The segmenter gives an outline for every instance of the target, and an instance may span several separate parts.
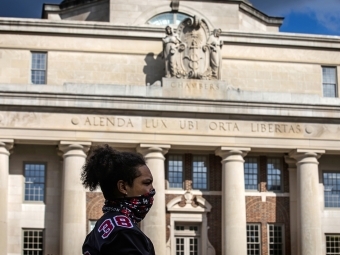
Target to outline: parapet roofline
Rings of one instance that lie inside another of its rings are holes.
[[[268,25],[277,26],[281,26],[283,22],[284,18],[282,17],[277,17],[269,16],[255,8],[253,6],[248,0],[179,0],[185,2],[198,2],[221,3],[235,3],[239,4],[240,10],[246,13],[260,21]],[[60,4],[44,4],[43,7],[41,19],[47,19],[47,13],[61,13],[66,10],[70,9],[73,7],[85,6],[89,4],[93,4],[97,2],[108,1],[106,0],[65,0]]]
[[[159,39],[164,37],[164,28],[151,26],[134,26],[114,25],[110,23],[87,21],[55,20],[48,20],[20,18],[0,18],[0,33],[21,33],[48,34],[56,34],[89,36],[94,37],[107,37],[111,38],[118,37],[133,37],[155,39]],[[250,32],[231,30],[220,33],[224,43],[240,43],[266,45],[275,45],[319,49],[332,49],[336,50],[340,49],[340,37],[338,36],[307,34],[302,34],[275,32]]]
[[[269,16],[263,13],[251,5],[243,3],[240,4],[240,9],[245,12],[249,14],[255,18],[261,21],[267,23],[265,24],[272,25],[281,26],[284,20],[284,17],[277,17]]]

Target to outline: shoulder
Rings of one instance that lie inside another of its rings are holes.
[[[102,254],[108,255],[113,253],[113,251],[115,255],[123,255],[127,254],[132,255],[154,255],[154,248],[151,242],[139,229],[135,228],[127,229],[129,228],[123,228],[113,233],[107,241],[105,245],[102,245],[100,250]]]
[[[121,230],[131,229],[135,229],[138,228],[131,220],[131,219],[124,215],[122,215],[118,213],[112,212],[108,212],[97,222],[94,230],[97,232],[97,235],[101,235],[102,239],[105,239],[112,234]]]
[[[127,216],[116,213],[110,213],[105,214],[97,223],[95,229],[92,231],[95,231],[96,239],[99,245],[98,250],[103,254],[111,254],[114,250],[116,254],[133,254],[139,255],[150,254],[150,255],[154,254],[153,246],[150,240],[146,236]]]

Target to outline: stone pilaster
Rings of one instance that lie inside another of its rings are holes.
[[[298,216],[298,211],[299,211],[298,207],[297,196],[297,173],[296,160],[287,156],[285,156],[285,161],[288,165],[289,177],[289,191],[290,197],[289,195],[290,207],[290,226],[291,248],[291,254],[294,255],[298,255],[300,235],[300,232],[298,227],[300,220]]]
[[[289,153],[289,156],[297,160],[297,186],[298,216],[299,220],[298,221],[300,231],[299,236],[300,234],[298,249],[299,247],[298,254],[305,255],[316,255],[323,254],[322,245],[321,215],[320,203],[318,199],[319,195],[319,187],[318,158],[326,152],[322,150],[304,150],[298,149]]]
[[[86,192],[81,183],[80,176],[82,167],[85,162],[87,152],[91,144],[90,142],[74,142],[60,141],[59,148],[63,153],[63,161],[62,194],[61,219],[61,254],[66,255],[82,254],[81,248],[86,236]]]
[[[247,255],[246,211],[245,198],[244,173],[244,157],[250,149],[246,148],[220,147],[222,148],[217,149],[215,153],[222,158],[222,237],[222,255]]]
[[[137,151],[143,155],[150,170],[153,176],[153,185],[156,191],[156,193],[153,207],[142,222],[142,229],[145,234],[151,239],[154,245],[156,254],[166,254],[166,216],[165,193],[165,165],[164,163],[165,159],[164,155],[169,151],[170,145],[146,144],[140,144]]]
[[[9,160],[10,150],[13,146],[14,140],[5,139],[0,139],[0,230],[1,228],[0,235],[0,240],[1,254],[7,254],[8,240],[7,235],[8,237],[8,213],[7,215],[8,209],[8,187],[9,165]]]

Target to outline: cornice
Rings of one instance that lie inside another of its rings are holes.
[[[0,34],[12,33],[19,34],[29,34],[42,36],[57,35],[64,35],[72,37],[77,36],[89,37],[94,38],[98,37],[105,38],[116,38],[114,37],[152,40],[159,40],[164,37],[164,30],[162,27],[148,26],[127,26],[113,25],[109,23],[101,22],[73,21],[58,21],[34,19],[0,18]],[[340,36],[332,36],[288,33],[260,32],[232,31],[223,31],[221,37],[225,44],[238,44],[261,45],[270,45],[284,47],[301,47],[319,49],[340,49]]]
[[[340,123],[340,98],[325,98],[314,95],[281,93],[279,98],[278,93],[262,92],[243,92],[239,96],[237,92],[229,91],[225,100],[212,100],[201,98],[174,98],[152,94],[149,87],[136,86],[135,90],[128,88],[129,94],[109,91],[105,94],[99,93],[92,89],[88,91],[72,88],[68,90],[62,87],[45,85],[44,87],[40,86],[28,85],[25,89],[24,85],[0,85],[0,109],[18,108],[23,109],[28,109],[36,111],[79,112],[89,109],[92,111],[109,112],[125,112],[163,116],[179,115],[184,116],[192,116],[210,118],[225,118],[228,116],[239,119],[245,118],[250,119],[283,119],[294,122],[296,121],[315,122],[316,120],[322,122]],[[82,91],[80,94],[74,91]]]
[[[266,23],[268,25],[277,26],[281,26],[283,22],[284,18],[280,17],[272,17],[265,14],[255,8],[250,4],[249,3],[241,2],[240,5],[240,9],[254,17],[259,20]]]

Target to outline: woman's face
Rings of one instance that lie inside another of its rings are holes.
[[[144,165],[137,168],[140,173],[140,176],[135,178],[132,186],[126,185],[127,197],[133,197],[143,195],[149,192],[153,189],[153,178],[151,173],[149,169],[146,165]]]

